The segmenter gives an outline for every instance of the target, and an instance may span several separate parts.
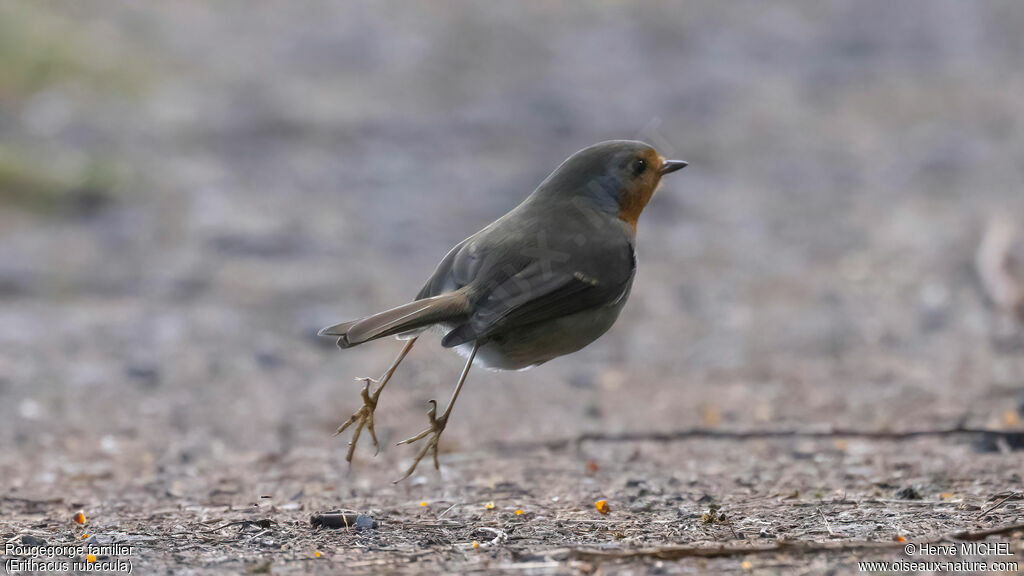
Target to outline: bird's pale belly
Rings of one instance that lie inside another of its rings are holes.
[[[615,323],[624,303],[624,298],[614,304],[587,310],[568,316],[527,326],[514,328],[491,337],[478,350],[475,364],[488,368],[504,370],[518,370],[538,365],[560,356],[576,352],[599,338]],[[458,347],[458,353],[467,357],[474,344],[468,343]]]

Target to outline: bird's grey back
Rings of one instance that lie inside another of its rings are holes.
[[[467,287],[474,293],[484,293],[532,264],[542,266],[542,274],[581,274],[591,278],[619,282],[631,275],[634,264],[632,235],[630,229],[618,219],[591,205],[584,198],[568,196],[555,199],[532,196],[509,213],[455,246],[444,258],[418,295],[420,299]],[[557,204],[567,205],[568,209],[558,209]]]

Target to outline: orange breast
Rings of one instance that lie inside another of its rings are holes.
[[[620,209],[619,218],[630,225],[635,233],[638,219],[653,194],[653,188],[646,189],[637,189],[629,190],[624,196]]]

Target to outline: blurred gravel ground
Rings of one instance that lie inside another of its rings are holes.
[[[625,550],[671,544],[763,544],[781,540],[914,542],[945,533],[1021,522],[1020,501],[979,516],[995,494],[1022,490],[1022,454],[953,437],[890,442],[849,439],[587,443],[578,449],[552,450],[525,444],[595,432],[665,431],[700,426],[718,429],[923,429],[958,425],[1018,429],[1024,383],[1024,339],[1018,326],[985,304],[970,263],[988,214],[1024,215],[1023,7],[1016,2],[917,2],[468,3],[176,2],[161,6],[114,2],[0,4],[0,539],[31,534],[59,544],[88,533],[100,542],[136,542],[135,569],[147,573],[586,572],[598,566],[570,558],[569,548]],[[587,350],[526,373],[473,372],[442,441],[442,473],[429,469],[394,487],[412,452],[393,443],[425,427],[427,399],[448,397],[461,363],[433,342],[419,345],[396,375],[377,412],[382,454],[361,445],[351,471],[344,466],[345,440],[330,434],[359,404],[357,376],[378,376],[400,348],[385,341],[343,353],[313,336],[318,327],[406,302],[449,247],[513,207],[566,156],[593,141],[640,137],[692,165],[661,192],[639,226],[641,272],[617,327]],[[850,573],[864,554],[779,555],[675,562],[639,560],[601,565],[603,573]],[[382,524],[375,531],[311,531],[309,514],[335,508],[369,513]],[[728,516],[726,525],[701,521],[712,503]],[[275,520],[275,524],[210,530],[231,521]],[[613,508],[607,517],[593,509],[600,498]],[[89,520],[84,528],[69,520],[80,509]],[[896,497],[910,486],[922,500]]]

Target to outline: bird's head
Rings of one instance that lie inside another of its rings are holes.
[[[614,140],[599,143],[581,150],[570,157],[550,175],[540,187],[560,196],[568,195],[579,196],[592,201],[603,210],[614,213],[623,221],[635,228],[640,214],[655,193],[663,176],[687,166],[687,162],[676,160],[666,160],[652,146],[640,141]]]

